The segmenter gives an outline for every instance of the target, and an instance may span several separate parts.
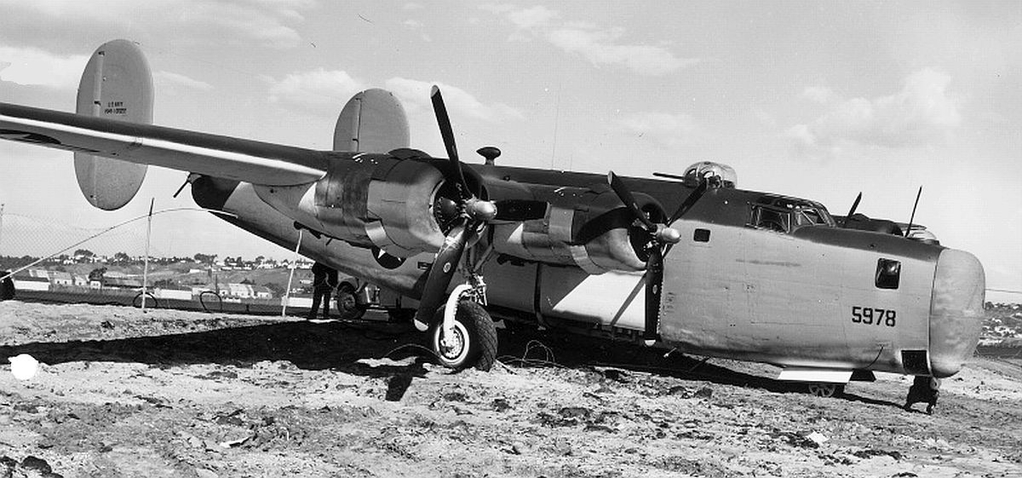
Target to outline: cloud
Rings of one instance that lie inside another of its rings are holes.
[[[208,91],[214,89],[211,84],[179,74],[165,71],[159,71],[153,74],[154,80],[184,87],[192,89]]]
[[[266,78],[269,83],[269,101],[287,107],[293,107],[317,114],[336,113],[345,102],[356,93],[366,88],[362,81],[355,79],[346,72],[337,70],[325,70],[321,68],[311,71],[292,73],[280,80]]]
[[[535,6],[522,10],[518,10],[507,12],[508,19],[519,28],[530,29],[549,26],[552,20],[558,17],[559,13],[549,9],[544,6]]]
[[[236,2],[208,2],[197,0],[154,0],[143,2],[134,2],[119,0],[99,0],[87,2],[71,2],[64,0],[41,0],[29,2],[0,0],[0,7],[15,29],[21,29],[23,35],[30,24],[33,31],[52,31],[55,42],[67,31],[93,35],[117,33],[156,37],[172,35],[184,42],[246,44],[277,49],[290,48],[301,44],[301,38],[293,25],[304,21],[306,11],[317,6],[314,0],[251,0]],[[144,30],[144,34],[133,33]]]
[[[396,77],[386,81],[385,86],[399,98],[409,111],[415,111],[424,109],[432,111],[430,96],[432,85],[437,84],[440,88],[446,105],[450,115],[494,122],[504,120],[525,118],[520,110],[501,103],[485,104],[471,94],[460,88],[436,82],[427,82]]]
[[[511,36],[512,40],[528,39],[529,35],[540,38],[565,52],[580,55],[595,65],[621,66],[641,75],[654,76],[665,75],[700,62],[700,60],[691,58],[679,58],[669,50],[661,46],[629,43],[625,40],[625,30],[618,28],[601,28],[596,25],[581,22],[559,21],[560,13],[543,6],[535,6],[524,9],[490,9],[493,13],[503,14],[518,30]]]
[[[0,80],[15,83],[21,85],[34,85],[62,89],[68,89],[77,88],[82,73],[89,59],[89,55],[57,55],[35,48],[16,48],[0,46]]]
[[[192,27],[202,27],[218,33],[226,38],[236,38],[248,41],[255,41],[265,46],[280,49],[292,48],[302,42],[299,33],[293,28],[285,24],[281,20],[302,21],[302,17],[296,10],[270,2],[258,2],[242,6],[228,3],[210,2],[201,2],[180,13],[179,18],[181,22]]]
[[[902,90],[891,95],[871,99],[865,98],[840,99],[826,88],[808,88],[803,96],[818,102],[830,105],[829,110],[814,121],[793,126],[787,130],[787,136],[801,146],[810,147],[833,147],[842,143],[852,143],[896,148],[921,146],[944,140],[961,124],[958,101],[948,94],[947,88],[951,81],[949,75],[930,69],[924,69],[913,73],[906,78]]]
[[[621,29],[605,30],[592,30],[576,28],[562,28],[549,31],[547,38],[554,45],[569,53],[577,53],[596,65],[622,65],[639,74],[654,76],[664,75],[699,62],[697,59],[683,59],[675,57],[673,53],[659,46],[617,44],[623,33]]]
[[[617,125],[628,134],[645,138],[663,146],[676,147],[686,143],[698,133],[699,129],[693,118],[686,114],[674,114],[658,112],[642,112],[625,116],[617,121]]]
[[[824,87],[808,87],[803,92],[802,96],[807,99],[811,100],[818,103],[825,104],[830,102],[836,99],[836,95],[830,88]]]
[[[417,20],[409,19],[402,22],[402,25],[409,30],[418,32],[421,39],[425,42],[432,42],[432,38],[429,34],[425,33],[424,27],[423,23]]]

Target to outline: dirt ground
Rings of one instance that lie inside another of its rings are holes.
[[[809,476],[898,477],[1022,476],[1022,361],[978,356],[963,372],[945,381],[935,415],[901,410],[911,378],[882,374],[876,383],[850,383],[843,398],[819,398],[770,379],[777,371],[770,366],[712,359],[704,364],[695,358],[563,335],[501,331],[501,360],[489,374],[470,369],[456,374],[429,362],[420,336],[403,326],[382,323],[311,323],[295,319],[238,316],[88,305],[46,305],[9,301],[0,307],[0,476],[129,477],[433,476],[454,477]],[[16,380],[5,357],[28,354],[43,362],[37,375],[28,381]]]

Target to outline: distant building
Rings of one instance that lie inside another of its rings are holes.
[[[264,286],[260,286],[247,284],[229,283],[221,290],[221,294],[226,297],[245,299],[268,299],[272,298],[272,291]]]
[[[192,290],[188,289],[170,288],[158,288],[154,290],[154,296],[163,299],[168,299],[191,300],[193,296]]]
[[[22,271],[14,275],[12,279],[16,290],[49,291],[50,287],[50,281],[48,271],[44,270],[40,270],[30,269],[31,270]]]
[[[50,275],[50,280],[52,284],[60,286],[70,286],[74,285],[74,278],[70,273],[57,271],[49,271]]]
[[[104,276],[103,283],[104,287],[122,288],[129,289],[138,289],[142,287],[142,282],[140,279],[131,277],[116,277]]]

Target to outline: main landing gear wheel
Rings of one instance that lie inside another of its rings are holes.
[[[808,391],[813,395],[825,398],[829,398],[843,394],[844,390],[844,385],[835,383],[810,383],[808,386]]]
[[[463,299],[459,305],[455,319],[453,332],[443,334],[443,319],[435,320],[430,332],[430,347],[443,365],[456,370],[460,370],[473,365],[481,371],[489,371],[496,359],[498,339],[495,326],[488,312],[478,303]]]
[[[359,304],[356,297],[354,288],[347,284],[343,284],[338,288],[336,296],[336,303],[340,318],[344,320],[353,320],[361,318],[365,313],[367,308],[365,305]]]

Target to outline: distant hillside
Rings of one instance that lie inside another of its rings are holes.
[[[986,308],[981,343],[985,345],[997,345],[1015,347],[1022,347],[1022,304],[992,304],[988,303]]]

